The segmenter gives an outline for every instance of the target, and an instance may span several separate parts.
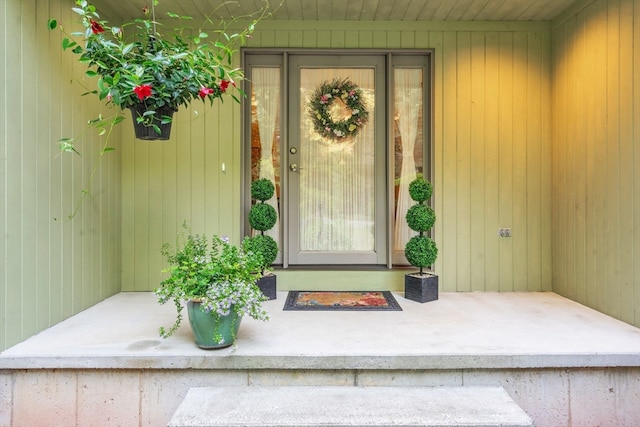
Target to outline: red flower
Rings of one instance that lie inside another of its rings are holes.
[[[225,93],[227,89],[230,83],[230,82],[226,80],[222,80],[220,83],[220,88],[221,92]]]
[[[207,88],[205,87],[203,85],[199,91],[199,95],[201,98],[205,98],[206,96],[214,93],[214,90],[210,88]]]
[[[152,86],[147,84],[143,84],[135,87],[134,90],[140,101],[144,100],[146,98],[151,96],[152,94],[151,89],[152,91]]]
[[[98,34],[104,32],[104,29],[101,24],[97,22],[92,19],[90,19],[90,21],[91,29],[94,34]]]

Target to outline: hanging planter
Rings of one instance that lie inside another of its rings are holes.
[[[79,60],[86,68],[85,76],[97,79],[96,88],[86,93],[94,94],[108,105],[131,109],[136,126],[136,138],[147,140],[168,139],[172,114],[181,106],[187,106],[193,101],[214,101],[229,97],[238,102],[244,94],[236,85],[244,78],[242,69],[235,66],[233,60],[238,48],[254,30],[256,23],[270,15],[268,5],[248,17],[253,21],[238,33],[229,34],[227,30],[237,19],[213,21],[205,15],[206,25],[211,27],[217,37],[211,37],[201,29],[182,26],[192,18],[168,12],[167,17],[178,23],[178,27],[162,29],[155,16],[155,0],[141,10],[143,17],[138,17],[131,21],[112,25],[101,18],[95,6],[84,0],[76,0],[72,10],[80,16],[84,31],[71,33],[63,38],[62,48],[79,56]],[[96,127],[112,126],[120,121],[101,116],[88,122]],[[64,138],[64,151],[75,151],[72,144],[73,138]],[[48,25],[50,29],[58,28],[56,19],[50,19]],[[140,111],[140,103],[147,107],[144,111]],[[79,36],[83,37],[83,41],[75,41]]]
[[[175,111],[173,108],[167,106],[161,107],[151,113],[148,107],[141,103],[139,103],[129,107],[132,114],[133,124],[136,138],[143,140],[168,140],[170,137],[172,118]]]

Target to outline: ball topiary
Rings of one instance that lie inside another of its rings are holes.
[[[409,208],[406,215],[406,220],[409,227],[413,230],[419,232],[426,232],[434,226],[436,218],[435,213],[431,207],[423,204],[417,204]]]
[[[250,209],[249,214],[249,222],[252,228],[256,230],[263,231],[269,230],[276,224],[277,220],[277,213],[274,207],[268,204],[260,203],[255,205]]]
[[[251,194],[252,198],[258,200],[262,202],[270,199],[274,195],[275,189],[274,185],[270,180],[265,178],[262,178],[252,182],[251,187]]]
[[[262,234],[246,239],[244,242],[244,249],[254,253],[258,253],[262,255],[262,266],[263,270],[270,266],[276,259],[278,252],[277,242],[270,236]]]
[[[405,255],[410,264],[420,268],[422,273],[422,268],[432,266],[437,257],[438,250],[434,241],[428,237],[423,235],[419,235],[417,236],[413,236],[407,243],[405,249]]]
[[[423,268],[431,266],[435,261],[437,257],[438,251],[434,241],[423,233],[427,232],[434,226],[436,218],[434,210],[424,202],[428,200],[432,195],[433,189],[431,183],[423,178],[417,178],[409,184],[409,191],[410,197],[418,203],[409,208],[406,215],[406,220],[409,227],[413,230],[419,232],[419,235],[412,237],[405,246],[405,256],[408,262],[412,265],[420,268],[420,274],[423,275]]]
[[[430,182],[422,178],[418,178],[413,181],[409,184],[409,194],[411,199],[419,203],[422,203],[429,199],[432,196],[433,188]]]

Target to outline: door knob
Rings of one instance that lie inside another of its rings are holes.
[[[298,171],[298,165],[295,163],[291,163],[289,167],[292,172],[294,172]]]

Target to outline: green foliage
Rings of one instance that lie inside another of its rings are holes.
[[[438,256],[438,250],[434,241],[428,237],[423,235],[419,235],[411,238],[407,243],[405,247],[405,255],[410,264],[417,267],[421,268],[432,266]]]
[[[253,181],[251,185],[251,197],[256,200],[263,202],[272,198],[274,194],[275,188],[272,182],[269,179],[264,178]]]
[[[436,219],[434,210],[429,206],[422,204],[415,204],[407,210],[406,220],[409,227],[413,230],[419,232],[426,232],[434,226]]]
[[[256,235],[256,236],[248,238],[244,240],[244,248],[245,252],[255,252],[261,254],[262,258],[262,273],[264,274],[266,269],[275,261],[278,253],[278,246],[275,240],[271,236],[265,235]]]
[[[422,203],[430,198],[431,198],[433,190],[432,184],[428,181],[422,178],[418,178],[413,181],[409,184],[409,194],[411,199],[419,203]]]
[[[268,15],[269,3],[254,15],[241,17],[252,19],[251,23],[239,32],[230,34],[226,31],[239,19],[234,18],[229,22],[222,20],[213,21],[210,17],[204,17],[212,28],[216,28],[214,37],[198,29],[184,26],[185,21],[192,21],[191,17],[168,13],[168,17],[177,21],[177,26],[164,32],[161,24],[156,21],[152,7],[143,9],[144,16],[118,26],[110,26],[108,22],[101,19],[96,7],[85,0],[76,0],[76,6],[71,9],[79,15],[84,31],[67,34],[62,43],[62,49],[78,55],[78,61],[87,67],[85,76],[97,79],[96,88],[88,92],[109,104],[127,108],[139,103],[144,103],[148,112],[146,117],[140,117],[140,122],[167,120],[162,117],[156,117],[156,111],[164,106],[177,110],[179,106],[188,104],[194,100],[207,100],[211,102],[226,95],[239,102],[237,94],[244,95],[236,84],[244,78],[241,68],[234,67],[233,58],[239,47],[255,29],[255,24]],[[61,28],[55,19],[49,19],[48,29]]]
[[[183,303],[192,300],[198,300],[206,310],[214,315],[227,315],[231,309],[240,315],[248,315],[257,319],[266,320],[267,314],[261,307],[261,303],[266,299],[256,284],[263,261],[262,255],[254,252],[247,252],[243,248],[232,245],[215,236],[210,239],[203,235],[182,234],[186,241],[174,250],[167,244],[163,245],[161,253],[166,259],[170,266],[162,272],[169,273],[169,277],[165,279],[155,291],[159,303],[163,304],[170,300],[174,301],[177,312],[176,322],[170,329],[160,328],[160,335],[165,338],[173,334],[181,324]]]
[[[249,223],[253,229],[260,231],[265,231],[271,229],[275,224],[277,220],[277,212],[273,206],[263,203],[260,203],[253,205],[249,212]]]

